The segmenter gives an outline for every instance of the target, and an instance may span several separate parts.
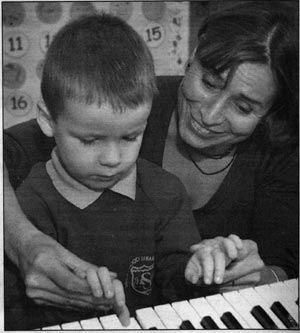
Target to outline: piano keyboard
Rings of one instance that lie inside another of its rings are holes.
[[[124,328],[115,314],[102,317],[83,320],[79,322],[74,322],[48,327],[41,328],[44,330],[108,330],[171,329],[182,329],[186,330],[201,329],[299,329],[298,297],[298,279],[294,279],[281,282],[259,286],[252,288],[243,289],[205,297],[192,299],[188,301],[182,301],[136,310],[136,317],[131,318],[130,326]]]

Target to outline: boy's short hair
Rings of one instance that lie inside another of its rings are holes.
[[[152,56],[144,41],[140,36],[130,25],[118,18],[108,14],[103,13],[72,21],[61,29],[54,38],[48,50],[45,61],[41,85],[42,96],[51,116],[55,121],[64,108],[64,104],[67,99],[87,104],[98,103],[100,107],[102,103],[110,103],[116,110],[121,111],[126,108],[135,108],[139,105],[147,102],[151,103],[156,90],[154,66]]]

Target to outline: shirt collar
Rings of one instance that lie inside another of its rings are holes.
[[[83,209],[87,207],[95,201],[102,195],[103,191],[94,191],[88,188],[77,181],[68,174],[62,165],[57,155],[56,149],[54,149],[51,155],[51,159],[46,164],[46,169],[48,174],[52,181],[55,188],[63,197],[74,205],[81,209]],[[134,166],[128,175],[115,184],[110,190],[130,198],[130,199],[135,200],[136,194],[136,164]]]

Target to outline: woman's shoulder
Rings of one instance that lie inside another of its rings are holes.
[[[47,160],[49,157],[49,153],[53,148],[54,144],[54,140],[45,136],[42,132],[38,124],[36,119],[31,119],[31,120],[17,124],[4,130],[4,147],[5,149],[6,142],[11,145],[15,144],[22,148],[27,155],[31,159],[35,162],[38,161]],[[45,158],[43,157],[48,156]]]
[[[252,167],[255,172],[257,178],[265,177],[272,178],[280,178],[294,182],[298,181],[299,165],[299,146],[297,143],[293,143],[280,146],[261,146],[252,141],[247,141],[241,146],[239,155],[242,156],[243,162]]]

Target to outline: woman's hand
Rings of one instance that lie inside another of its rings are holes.
[[[107,302],[93,297],[91,290],[85,278],[86,271],[94,266],[80,259],[71,253],[54,240],[40,232],[36,232],[30,239],[25,246],[23,244],[22,251],[18,251],[18,264],[25,283],[27,296],[37,303],[44,305],[50,305],[75,309],[80,309],[85,308],[90,309]],[[111,273],[112,278],[116,277],[116,273]]]
[[[231,284],[234,280],[234,285],[254,285],[258,284],[261,278],[261,270],[265,267],[264,263],[259,254],[257,245],[254,241],[250,240],[243,240],[243,248],[239,252],[237,257],[226,269],[224,277],[224,283],[230,282]]]
[[[228,265],[240,255],[239,253],[243,248],[243,242],[237,235],[231,235],[227,238],[221,237],[217,237],[213,239],[204,240],[198,244],[191,247],[191,251],[194,253],[187,265],[185,272],[185,279],[194,284],[199,284],[199,279],[203,279],[205,284],[209,284],[214,283],[219,284],[223,282],[225,274],[225,270]]]

